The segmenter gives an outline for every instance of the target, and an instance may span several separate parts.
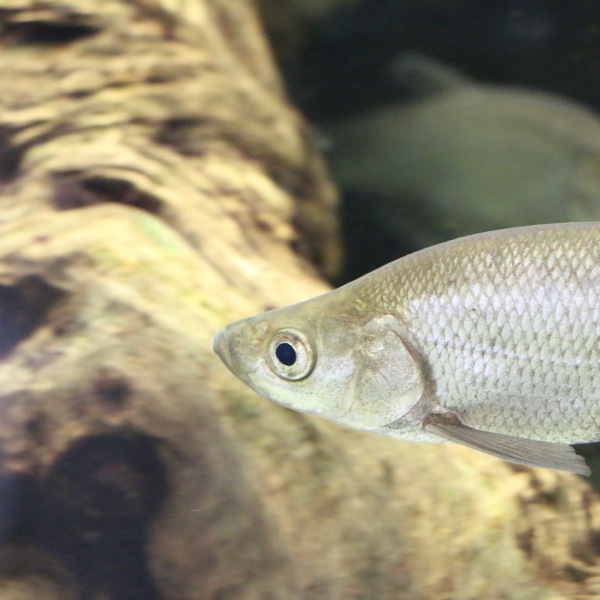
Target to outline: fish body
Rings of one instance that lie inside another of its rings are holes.
[[[589,473],[583,459],[575,454],[569,444],[600,441],[600,222],[522,227],[479,234],[436,245],[399,259],[340,288],[301,303],[230,324],[216,334],[212,346],[233,373],[266,398],[293,409],[316,414],[348,426],[411,441],[458,442],[518,463]]]

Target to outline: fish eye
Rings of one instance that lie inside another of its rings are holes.
[[[290,366],[294,365],[297,359],[297,354],[293,346],[287,342],[281,342],[276,346],[275,350],[275,354],[277,358],[283,365]]]
[[[300,332],[291,328],[287,328],[276,331],[269,342],[268,347],[268,359],[269,365],[275,374],[284,379],[293,381],[303,379],[308,376],[314,367],[316,355],[313,349],[304,335]]]

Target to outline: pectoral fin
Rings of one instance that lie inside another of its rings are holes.
[[[430,414],[424,422],[424,429],[429,432],[445,439],[492,455],[513,463],[536,467],[540,467],[571,472],[582,475],[589,476],[591,472],[582,456],[577,455],[571,445],[532,440],[474,429],[463,424],[457,416],[450,413],[445,414]]]

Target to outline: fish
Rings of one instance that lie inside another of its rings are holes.
[[[265,398],[293,410],[316,415],[352,428],[407,441],[458,443],[517,464],[590,475],[590,469],[571,445],[600,440],[600,221],[526,226],[480,233],[434,245],[398,259],[343,286],[297,304],[273,310],[226,325],[213,337],[213,349],[233,374]]]
[[[328,162],[335,180],[343,191],[343,213],[350,222],[346,238],[352,239],[361,223],[373,223],[379,231],[373,246],[391,247],[380,264],[399,256],[405,249],[416,250],[457,237],[491,230],[544,223],[600,220],[600,118],[596,112],[570,99],[539,90],[475,82],[444,63],[416,53],[403,53],[391,65],[392,76],[398,84],[411,90],[412,99],[398,100],[320,125],[323,135],[329,139]],[[346,281],[375,267],[368,255],[360,259],[367,269],[359,273],[352,265],[356,258],[349,255]]]

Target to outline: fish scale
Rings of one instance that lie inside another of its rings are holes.
[[[435,286],[437,293],[431,294],[430,270],[424,275],[415,264],[411,270],[412,280],[408,285],[412,299],[409,308],[404,302],[395,307],[411,327],[431,365],[438,395],[445,408],[456,409],[467,425],[508,434],[522,433],[556,442],[594,441],[600,439],[600,396],[582,412],[571,408],[579,396],[567,397],[569,389],[600,389],[598,340],[600,336],[600,326],[597,316],[599,292],[582,296],[574,284],[578,280],[600,280],[599,235],[596,227],[573,226],[568,231],[581,234],[579,254],[572,247],[572,235],[557,235],[556,227],[535,231],[536,243],[531,243],[532,231],[490,234],[482,238],[453,242],[434,249],[437,272]],[[546,407],[551,411],[554,393],[566,395],[556,408],[559,424],[549,416],[536,423],[529,409],[532,398],[549,398]],[[474,288],[494,291],[474,298],[470,283],[472,277],[484,277],[484,283],[477,282]],[[446,287],[458,279],[460,269],[464,269],[460,286],[449,299]],[[441,343],[434,323],[441,318],[446,336]],[[400,287],[399,272],[390,268],[393,285]],[[476,405],[494,403],[498,410],[474,409]],[[376,288],[369,282],[365,293],[376,296]],[[581,365],[577,373],[570,371],[573,360]],[[477,312],[469,310],[478,299]],[[494,241],[494,255],[488,250]],[[596,319],[589,313],[596,307]]]
[[[216,335],[212,346],[232,372],[262,395],[289,408],[314,413],[349,426],[410,441],[457,442],[518,463],[569,470],[587,475],[589,470],[569,445],[600,440],[600,223],[576,223],[524,227],[479,234],[441,244],[404,257],[334,291],[296,305],[268,312],[230,325]],[[282,343],[293,360],[281,365],[276,351]]]

